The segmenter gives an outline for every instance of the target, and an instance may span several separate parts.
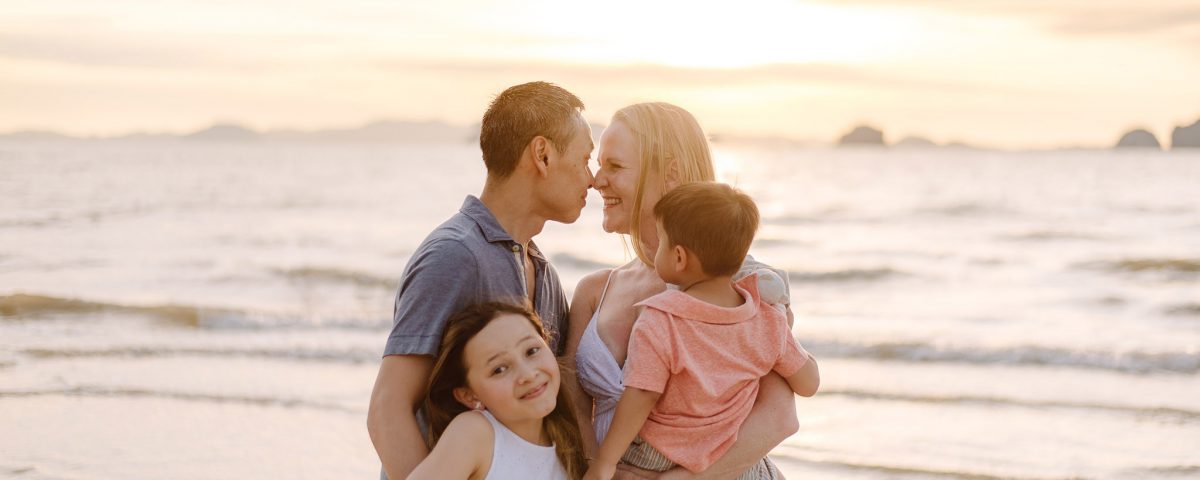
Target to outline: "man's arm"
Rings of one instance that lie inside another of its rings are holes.
[[[429,453],[418,426],[415,414],[425,394],[426,384],[432,369],[432,360],[429,356],[413,355],[390,355],[383,358],[370,401],[367,426],[370,437],[389,479],[397,480],[406,478],[412,471]]]
[[[627,387],[618,402],[612,423],[595,460],[585,476],[585,480],[608,480],[615,474],[616,467],[624,453],[636,438],[651,411],[661,395],[660,393],[632,387]]]

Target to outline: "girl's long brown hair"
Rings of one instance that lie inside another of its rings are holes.
[[[547,334],[537,314],[529,306],[495,302],[489,302],[469,307],[456,314],[449,320],[431,373],[424,405],[430,428],[430,447],[435,445],[453,418],[469,409],[454,398],[453,389],[466,386],[466,368],[463,357],[466,345],[472,339],[494,319],[502,314],[516,314],[527,318],[541,337],[546,340]],[[570,478],[581,479],[587,468],[582,446],[582,438],[572,410],[569,397],[560,384],[555,408],[544,420],[543,428],[555,446],[557,456]],[[560,370],[566,367],[560,364]]]

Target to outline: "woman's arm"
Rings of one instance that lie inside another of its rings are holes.
[[[584,332],[594,313],[600,291],[608,280],[611,270],[601,270],[588,275],[581,279],[576,288],[570,305],[568,333],[564,356],[566,368],[562,370],[563,385],[572,401],[583,442],[585,457],[593,458],[598,447],[592,425],[594,401],[581,387],[576,373],[575,360],[580,342]]]
[[[474,478],[483,478],[490,466],[494,445],[494,433],[491,425],[485,417],[477,412],[464,412],[453,419],[431,452],[408,476],[408,480],[443,479],[464,480]]]

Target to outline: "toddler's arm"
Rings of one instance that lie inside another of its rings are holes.
[[[656,392],[631,387],[627,387],[619,400],[610,429],[598,451],[598,455],[585,476],[585,480],[610,480],[615,473],[616,466],[625,452],[635,439],[661,394]]]
[[[785,378],[787,382],[794,392],[805,397],[811,397],[817,392],[820,382],[819,368],[814,357],[808,355],[807,360],[800,369],[791,375]]]

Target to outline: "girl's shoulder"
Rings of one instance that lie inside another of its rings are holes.
[[[463,454],[464,462],[468,457],[477,466],[475,471],[480,473],[477,478],[484,478],[491,468],[494,448],[494,427],[482,412],[471,410],[458,415],[451,421],[439,442],[446,440],[452,441],[446,446],[453,446],[455,450]]]
[[[492,424],[479,412],[469,411],[458,415],[451,421],[428,456],[412,473],[409,478],[423,479],[446,478],[464,478],[477,479],[484,478],[491,468],[494,445]]]
[[[454,417],[446,428],[439,442],[449,439],[464,441],[470,441],[472,445],[485,441],[490,444],[494,436],[494,428],[491,423],[482,412],[469,410]]]

